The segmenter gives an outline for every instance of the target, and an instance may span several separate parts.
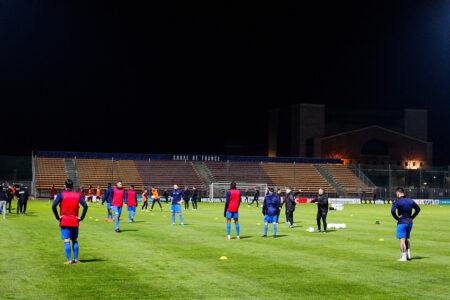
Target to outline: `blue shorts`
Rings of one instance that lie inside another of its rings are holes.
[[[108,210],[112,208],[112,203],[107,202],[107,208]]]
[[[78,238],[78,236],[79,228],[77,227],[62,226],[61,229],[61,235],[62,239],[71,239],[73,240]]]
[[[129,211],[136,212],[136,206],[127,206],[127,210]]]
[[[113,207],[113,215],[118,215],[120,217],[122,211],[122,207],[114,206]]]
[[[265,223],[277,223],[278,219],[278,216],[276,215],[273,216],[265,215],[264,220]]]
[[[397,224],[397,238],[405,238],[409,239],[410,237],[410,233],[412,229],[412,224]]]
[[[171,209],[172,213],[179,213],[183,212],[181,210],[181,205],[179,204],[172,204],[172,205]]]
[[[237,219],[238,219],[238,212],[228,212],[227,210],[226,214],[226,218],[232,219],[230,218]]]

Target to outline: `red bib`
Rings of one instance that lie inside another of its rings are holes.
[[[131,190],[127,192],[127,206],[136,206],[137,201],[136,196],[136,192],[133,190]]]
[[[60,226],[78,227],[79,225],[78,219],[80,194],[76,192],[69,191],[65,191],[61,193],[63,198],[61,204],[61,217]]]
[[[114,187],[113,199],[112,204],[114,206],[121,207],[123,206],[124,190],[125,189],[119,189],[116,187]]]
[[[234,190],[230,189],[229,191],[230,193],[229,202],[227,210],[229,212],[238,212],[240,199],[240,194],[239,190]]]

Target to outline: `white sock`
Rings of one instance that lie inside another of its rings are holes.
[[[407,251],[407,255],[410,259],[411,256],[410,249],[408,249]]]
[[[402,259],[406,259],[407,257],[407,253],[406,252],[402,252]]]

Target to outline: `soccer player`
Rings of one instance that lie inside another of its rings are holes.
[[[192,200],[191,200],[192,202],[193,210],[197,210],[197,202],[198,192],[196,188],[197,187],[193,187],[193,191]]]
[[[185,205],[185,209],[188,210],[189,208],[190,192],[188,188],[189,187],[185,187],[184,195]]]
[[[264,235],[261,237],[266,238],[267,236],[268,226],[268,222],[273,224],[274,238],[276,238],[277,231],[278,213],[280,205],[280,202],[278,196],[274,193],[274,189],[273,188],[269,188],[269,192],[265,199],[264,198],[262,213],[264,217]]]
[[[11,211],[12,201],[14,197],[14,192],[13,187],[9,185],[7,189],[7,200],[9,205],[8,211],[11,215]]]
[[[157,189],[156,188],[152,188],[152,196],[153,200],[151,210],[152,212],[155,202],[159,202],[158,203],[161,209],[161,211],[163,211],[162,204],[161,206],[160,200],[159,193]]]
[[[114,189],[112,187],[111,183],[108,183],[108,187],[106,191],[104,197],[102,201],[102,206],[105,201],[106,201],[107,205],[107,217],[105,221],[109,222],[113,222],[112,199],[113,200]]]
[[[173,188],[175,189],[171,192],[172,202],[172,226],[176,225],[175,224],[175,214],[178,213],[179,215],[180,221],[182,226],[184,226],[183,218],[181,208],[181,204],[183,201],[184,196],[183,191],[179,190],[178,185],[175,184]]]
[[[64,240],[64,244],[67,260],[64,264],[72,264],[70,240],[72,240],[72,244],[74,255],[74,263],[80,263],[78,258],[79,246],[77,239],[79,230],[79,222],[85,218],[88,208],[87,204],[80,194],[72,191],[73,185],[73,181],[68,178],[65,182],[65,191],[58,195],[53,203],[52,208],[54,214],[56,218],[60,223],[62,240]],[[79,205],[82,204],[83,210],[81,217],[79,217]],[[58,214],[57,207],[60,203],[60,217]]]
[[[3,183],[0,187],[0,214],[2,211],[3,215],[3,219],[7,218],[6,217],[7,203],[7,188],[5,184]]]
[[[136,213],[137,197],[136,192],[134,189],[134,185],[131,185],[131,189],[130,190],[126,192],[125,198],[126,198],[127,209],[129,213],[129,219],[130,223],[134,223],[134,218]]]
[[[122,185],[122,181],[118,181],[113,191],[113,197],[112,202],[113,210],[115,221],[115,232],[120,232],[119,225],[120,218],[122,210],[125,191]]]
[[[54,186],[53,184],[50,190],[50,199],[48,199],[53,201],[55,198],[54,198],[56,194],[55,184]]]
[[[80,193],[84,200],[85,199],[86,201],[86,196],[85,191],[83,187],[81,187]]]
[[[231,232],[231,219],[234,219],[236,234],[236,239],[240,239],[240,226],[238,220],[238,212],[241,201],[240,191],[236,189],[236,184],[233,180],[230,185],[230,190],[227,191],[226,196],[226,201],[224,211],[224,216],[227,220],[227,240],[231,239],[230,230]]]
[[[411,259],[410,244],[410,233],[412,229],[413,223],[413,219],[420,213],[420,208],[418,204],[414,201],[409,198],[405,197],[404,189],[400,187],[396,189],[396,195],[399,199],[392,204],[391,212],[392,216],[398,221],[397,226],[397,237],[400,241],[400,246],[402,257],[396,261],[406,261]],[[414,207],[414,214],[412,214],[412,210]]]
[[[99,186],[98,186],[96,190],[96,202],[100,202],[101,198],[101,190]]]
[[[258,208],[259,204],[259,197],[260,193],[258,189],[255,189],[255,192],[254,197],[252,201],[248,206],[249,208],[255,201],[256,203]]]
[[[141,209],[142,211],[145,207],[146,211],[148,211],[148,190],[146,189],[144,189],[142,194],[142,198],[143,202]]]
[[[93,198],[94,194],[93,191],[92,186],[89,186],[88,193],[88,202],[92,202],[91,203],[93,202]]]
[[[321,187],[318,191],[318,195],[315,199],[311,200],[311,203],[317,203],[318,210],[316,219],[318,228],[317,232],[321,232],[321,218],[323,223],[324,229],[323,233],[326,233],[327,229],[327,224],[326,219],[328,211],[328,196],[324,194],[324,191]]]

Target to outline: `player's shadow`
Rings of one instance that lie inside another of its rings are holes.
[[[123,229],[125,230],[120,230],[120,232],[134,232],[139,230],[136,229]]]
[[[412,257],[411,260],[420,260],[429,258],[429,257],[415,256],[417,257]]]
[[[83,263],[87,263],[96,262],[102,262],[106,260],[100,259],[95,259],[97,258],[93,259],[80,260],[82,264]]]
[[[139,223],[144,222],[146,221],[140,220],[136,221],[133,222],[135,223]]]
[[[253,238],[253,236],[240,236],[240,239],[244,239]]]
[[[289,235],[277,235],[277,238],[282,238],[287,236]]]

